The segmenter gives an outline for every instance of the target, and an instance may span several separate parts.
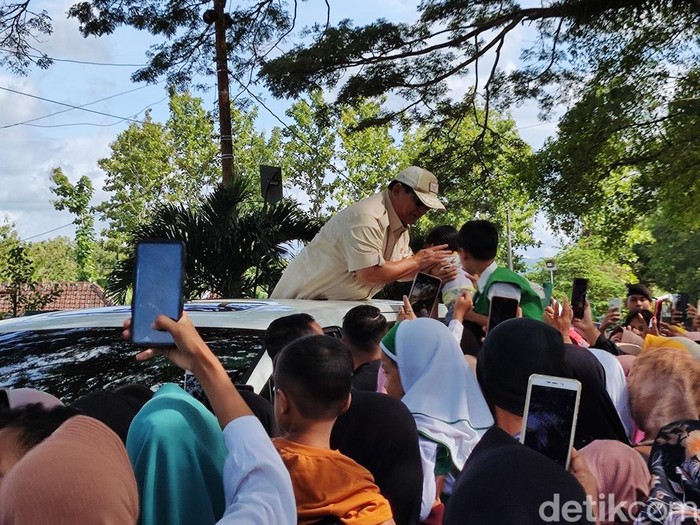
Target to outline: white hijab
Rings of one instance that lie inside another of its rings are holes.
[[[594,355],[603,367],[605,372],[605,382],[606,390],[613,403],[627,434],[628,438],[633,442],[635,429],[635,425],[631,414],[627,381],[623,366],[615,356],[604,350],[593,348],[587,348]]]
[[[404,392],[402,400],[414,416],[419,433],[432,441],[442,444],[448,448],[454,465],[461,470],[473,448],[494,421],[474,374],[465,361],[461,349],[449,329],[437,320],[426,318],[400,322],[381,342],[383,352],[396,363]]]

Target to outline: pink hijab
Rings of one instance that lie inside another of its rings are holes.
[[[581,449],[580,453],[584,456],[593,474],[598,482],[599,493],[603,495],[598,501],[600,525],[613,525],[621,523],[633,523],[635,514],[642,508],[642,502],[646,501],[650,489],[651,476],[645,462],[639,453],[632,448],[616,440],[596,440]],[[615,512],[619,509],[624,512]]]
[[[135,478],[125,448],[118,436],[101,422],[86,416],[75,416],[64,423],[49,437],[31,450],[9,470],[0,487],[0,525],[37,525],[49,523],[53,525],[100,525],[105,524],[132,525],[137,522],[139,514],[138,492]]]

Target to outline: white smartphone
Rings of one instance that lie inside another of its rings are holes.
[[[574,379],[534,374],[529,379],[520,438],[521,443],[543,454],[568,469],[576,428],[581,389],[581,383]]]

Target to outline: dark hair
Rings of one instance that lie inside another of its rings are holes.
[[[347,312],[343,319],[343,334],[352,345],[359,350],[370,353],[376,350],[381,339],[387,331],[388,327],[387,321],[378,308],[370,305],[360,305],[353,308]]]
[[[450,225],[442,225],[434,228],[427,233],[424,240],[424,246],[436,246],[446,244],[451,251],[456,251],[458,247],[457,239],[459,233],[457,229]]]
[[[298,313],[278,318],[270,323],[264,335],[264,344],[267,351],[271,358],[274,359],[286,345],[302,337],[315,333],[311,328],[311,324],[316,321],[311,315],[304,313]]]
[[[648,326],[651,321],[653,314],[650,310],[641,308],[637,308],[630,311],[625,318],[621,326],[629,326],[632,320],[636,319],[638,315],[641,315],[647,325]]]
[[[461,228],[458,234],[457,243],[460,248],[468,252],[473,257],[478,260],[483,261],[494,259],[496,255],[498,243],[498,230],[495,224],[486,220],[472,220],[464,224]]]
[[[0,410],[0,429],[7,428],[13,428],[18,430],[18,442],[27,450],[31,449],[47,438],[66,421],[80,412],[73,408],[65,406],[57,406],[50,408],[45,408],[41,403],[35,403],[12,409]]]
[[[325,420],[337,417],[341,413],[351,391],[353,364],[350,352],[341,340],[323,335],[313,335],[296,340],[285,347],[278,355],[275,366],[274,379],[276,386],[287,394],[294,402],[303,416],[309,419]]]

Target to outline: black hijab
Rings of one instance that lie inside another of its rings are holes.
[[[578,346],[566,344],[564,350],[564,367],[560,376],[579,380],[582,385],[574,447],[579,449],[597,439],[617,440],[629,445],[629,441],[618,413],[606,389],[605,380],[605,370],[594,354]]]
[[[109,427],[121,438],[122,442],[126,443],[127,435],[130,425],[135,416],[147,401],[152,398],[153,393],[148,387],[137,384],[130,384],[111,390],[100,390],[91,392],[76,400],[71,406],[83,414],[97,419]]]
[[[487,337],[477,361],[477,376],[487,401],[492,406],[498,406],[514,415],[523,416],[528,380],[531,374],[542,374],[577,379],[582,383],[581,399],[574,443],[575,448],[581,448],[596,439],[613,439],[629,444],[624,427],[606,390],[604,369],[592,353],[573,345],[565,345],[561,335],[556,329],[542,322],[525,318],[516,318],[499,324]]]
[[[563,523],[562,508],[575,502],[582,511],[577,519],[565,521],[569,523],[592,524],[586,517],[586,495],[584,489],[573,476],[559,465],[541,454],[519,443],[499,427],[491,427],[474,449],[456,483],[445,512],[444,525],[540,525],[558,513],[559,519],[549,520],[553,523]]]
[[[418,442],[418,435],[414,418],[403,403],[386,395],[373,392],[353,390],[351,404],[348,410],[337,419],[331,435],[330,445],[355,461],[371,472],[381,493],[390,503],[396,525],[415,525],[419,519],[421,504],[423,474]]]

